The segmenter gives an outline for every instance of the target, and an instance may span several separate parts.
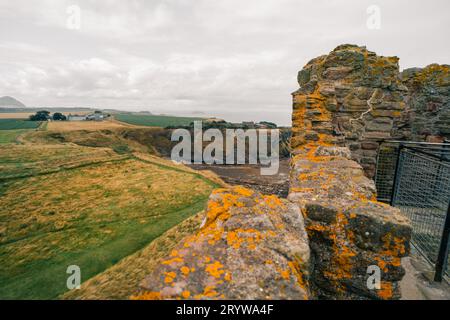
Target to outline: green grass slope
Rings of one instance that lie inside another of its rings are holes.
[[[119,121],[135,125],[144,126],[160,127],[177,126],[186,126],[193,122],[193,121],[202,120],[202,118],[188,117],[163,116],[161,115],[149,115],[127,114],[117,114],[113,116]]]
[[[67,292],[66,283],[68,275],[66,271],[69,265],[78,265],[81,269],[81,277],[84,282],[111,267],[124,258],[142,249],[169,229],[203,209],[209,194],[218,184],[193,172],[181,170],[150,159],[142,160],[133,156],[118,158],[102,149],[60,145],[48,147],[38,146],[18,146],[14,153],[7,149],[0,149],[0,166],[7,169],[9,177],[0,181],[0,299],[53,299]],[[27,175],[20,175],[21,167]]]

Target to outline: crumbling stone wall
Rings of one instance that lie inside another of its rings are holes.
[[[304,92],[309,94],[309,99],[315,99],[315,104],[319,107],[306,109],[304,117],[310,122],[306,132],[293,127],[293,148],[304,139],[312,138],[317,141],[320,134],[333,134],[334,144],[349,147],[352,152],[352,158],[362,165],[368,177],[373,177],[375,173],[377,150],[380,142],[390,138],[403,139],[403,133],[401,129],[405,123],[405,119],[402,115],[405,109],[404,97],[407,89],[399,78],[398,57],[381,57],[363,47],[351,45],[341,45],[328,54],[312,60],[298,73],[298,81]],[[300,115],[297,111],[294,115],[293,121]],[[327,117],[323,111],[329,112]],[[294,104],[294,110],[298,109]]]
[[[373,178],[375,174],[377,156],[379,145],[385,140],[399,140],[441,142],[445,139],[450,140],[450,66],[433,64],[423,69],[415,68],[405,70],[399,73],[398,57],[385,57],[379,56],[363,47],[352,45],[341,45],[328,54],[311,60],[298,74],[298,81],[303,91],[312,94],[320,94],[317,102],[323,102],[325,109],[331,113],[329,117],[321,116],[322,112],[318,107],[306,111],[305,117],[312,123],[306,132],[293,128],[293,146],[306,138],[313,138],[317,140],[321,133],[333,133],[336,145],[349,147],[353,159],[362,165],[368,177]],[[310,91],[317,87],[316,92]]]
[[[309,250],[308,239],[304,226],[303,218],[297,205],[273,196],[262,195],[252,190],[241,187],[235,187],[230,189],[218,189],[211,195],[205,215],[205,220],[198,233],[187,238],[166,258],[156,270],[143,281],[140,290],[134,299],[289,299],[309,299]]]
[[[293,124],[291,184],[288,200],[300,205],[304,216],[312,253],[311,263],[313,267],[310,284],[313,295],[319,298],[338,299],[366,299],[370,298],[393,299],[401,297],[398,284],[404,274],[400,258],[408,254],[411,230],[408,220],[396,209],[376,201],[374,182],[366,177],[361,166],[353,160],[356,149],[361,151],[361,159],[374,158],[366,144],[375,142],[369,139],[390,135],[399,127],[392,112],[401,112],[404,107],[402,100],[403,87],[396,77],[397,59],[378,57],[364,49],[353,46],[340,46],[329,55],[312,60],[299,74],[300,89],[293,94]],[[381,271],[381,290],[372,290],[367,287],[368,266],[378,266]],[[352,146],[353,154],[345,145]],[[362,164],[372,164],[362,160]],[[372,121],[365,123],[368,118]]]
[[[406,122],[405,126],[403,130],[407,140],[417,141],[442,142],[446,139],[450,141],[450,65],[444,65],[432,64],[423,69],[417,68],[406,69],[401,74],[402,80],[408,89],[408,93],[406,97],[406,108],[404,115]]]

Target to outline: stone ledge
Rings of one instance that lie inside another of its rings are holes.
[[[274,196],[265,196],[251,190],[240,187],[215,190],[210,198],[203,225],[197,234],[185,239],[157,269],[142,282],[140,293],[132,298],[136,299],[309,299],[309,245],[302,215],[298,206],[285,200],[281,200]]]

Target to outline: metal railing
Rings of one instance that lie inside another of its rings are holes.
[[[399,208],[411,221],[413,230],[412,243],[419,253],[435,267],[435,281],[441,281],[444,276],[449,276],[448,257],[450,222],[450,144],[405,143],[401,142],[389,142],[380,146],[377,165],[376,182],[380,201],[388,202],[392,205]]]
[[[435,143],[417,142],[395,141],[386,141],[379,146],[377,157],[377,164],[375,178],[375,182],[377,190],[377,200],[383,202],[388,203],[392,203],[394,180],[400,145],[407,147],[413,148],[441,157],[445,160],[450,160],[450,143]]]

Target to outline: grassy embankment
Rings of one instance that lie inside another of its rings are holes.
[[[120,155],[107,148],[93,148],[70,145],[9,145],[0,146],[0,299],[53,299],[66,292],[66,270],[69,265],[80,265],[83,282],[97,275],[102,277],[103,284],[108,281],[100,273],[113,266],[122,259],[141,250],[166,231],[202,209],[211,191],[218,185],[202,175],[157,158],[146,156],[136,157],[128,153]],[[129,276],[121,274],[119,284],[116,277],[110,279],[113,283],[108,286],[110,295],[117,291],[116,297],[125,297],[127,293],[126,283],[135,284],[140,266],[128,263]],[[154,259],[146,255],[145,262]],[[114,278],[118,287],[114,288]]]

